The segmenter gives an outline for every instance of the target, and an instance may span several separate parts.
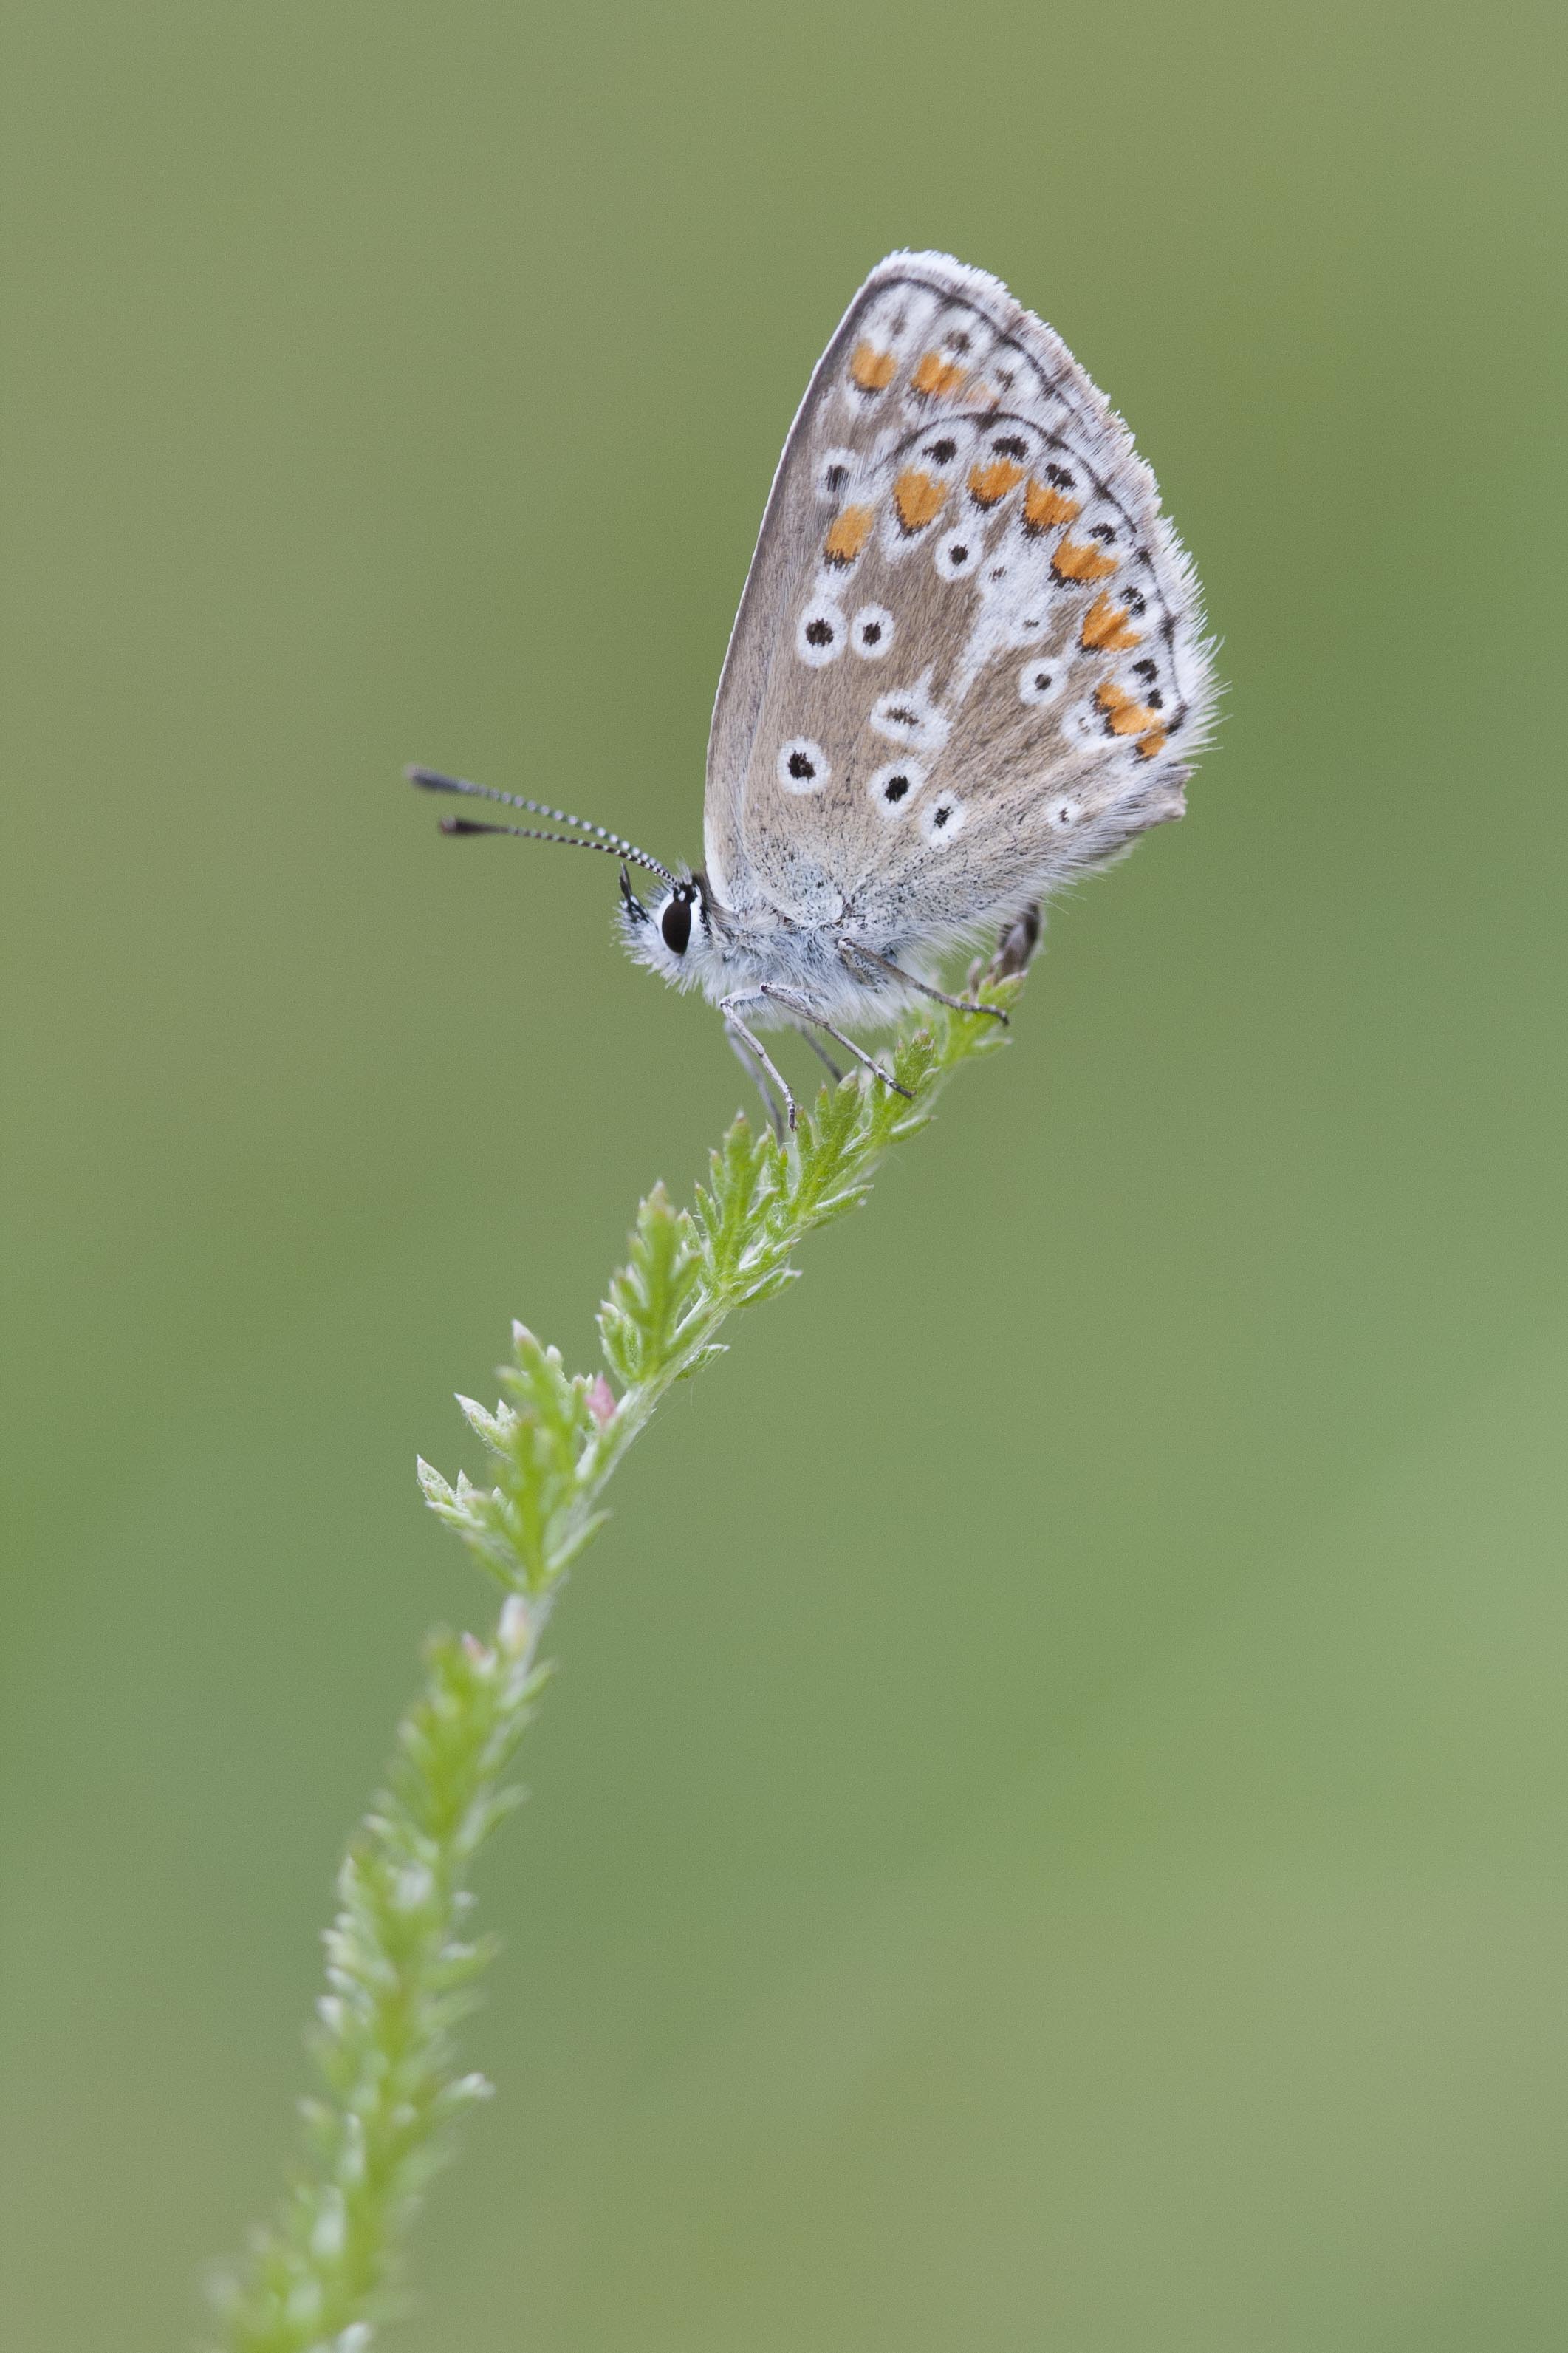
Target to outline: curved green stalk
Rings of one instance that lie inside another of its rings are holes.
[[[306,2105],[307,2145],[284,2209],[221,2297],[232,2353],[360,2353],[392,2310],[396,2261],[425,2183],[449,2151],[451,2122],[489,2086],[459,2068],[455,2032],[493,1947],[468,1936],[469,1864],[518,1796],[506,1772],[547,1671],[537,1662],[541,1641],[566,1572],[607,1516],[599,1501],[623,1457],[672,1386],[724,1353],[717,1335],[731,1314],[776,1294],[795,1277],[790,1257],[803,1238],[862,1202],[881,1155],[928,1123],[940,1088],[961,1063],[997,1050],[1006,1032],[992,1016],[942,1010],[897,1043],[894,1073],[912,1101],[858,1076],[824,1090],[786,1148],[739,1116],[710,1159],[710,1183],[679,1210],[659,1184],[639,1207],[626,1264],[613,1279],[597,1321],[609,1375],[567,1375],[559,1355],[518,1324],[495,1410],[458,1400],[490,1457],[489,1485],[418,1467],[426,1500],[504,1591],[489,1637],[437,1635],[428,1642],[426,1683],[400,1725],[387,1783],[351,1844],[340,1873],[314,2049],[323,2094]],[[979,1003],[1005,1009],[1022,986],[1017,976],[987,982]]]

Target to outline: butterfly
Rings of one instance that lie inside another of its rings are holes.
[[[936,985],[944,956],[1001,926],[1005,969],[1027,962],[1048,894],[1126,852],[1142,832],[1184,814],[1184,787],[1211,723],[1216,690],[1197,582],[1127,428],[1057,334],[992,276],[939,253],[895,252],[861,286],[813,375],[781,457],[720,680],[707,757],[703,866],[671,869],[608,829],[540,803],[420,768],[408,772],[424,787],[498,800],[573,829],[563,834],[448,817],[449,833],[513,832],[602,849],[621,859],[623,940],[635,960],[715,1003],[779,1130],[796,1122],[795,1099],[757,1032],[784,1026],[831,1038],[885,1084],[894,1080],[847,1031],[882,1026],[923,997],[966,1006]],[[666,886],[650,905],[635,895],[629,864]]]

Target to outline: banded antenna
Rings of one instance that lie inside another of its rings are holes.
[[[573,833],[561,833],[518,826],[492,824],[451,816],[441,819],[441,831],[451,836],[509,835],[598,850],[632,862],[679,888],[678,879],[668,868],[621,836],[593,822],[534,800],[412,765],[405,771],[410,783],[422,789],[484,799],[520,809],[578,829]]]

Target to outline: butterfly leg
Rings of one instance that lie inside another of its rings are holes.
[[[753,988],[720,1000],[718,1008],[724,1018],[725,1028],[741,1059],[752,1069],[768,1110],[770,1119],[782,1142],[784,1130],[767,1090],[770,1082],[784,1106],[784,1120],[791,1132],[796,1127],[798,1114],[795,1101],[784,1078],[753,1032],[740,1018],[735,1007],[753,1003],[763,992]]]
[[[726,1021],[725,1033],[739,1061],[758,1090],[769,1125],[777,1138],[782,1142],[785,1132],[784,1114],[768,1084],[760,1064],[732,1027]]]
[[[851,1039],[812,1008],[805,1000],[770,983],[762,983],[759,994],[784,1006],[837,1042],[864,1068],[895,1092],[912,1100],[911,1092],[900,1086],[885,1069]]]
[[[869,949],[861,943],[844,937],[837,943],[840,957],[854,974],[857,961],[894,976],[921,994],[954,1010],[988,1014],[1008,1027],[1008,1016],[1001,1008],[979,1004],[947,994],[905,972],[892,959]]]
[[[802,1036],[828,1071],[836,1083],[842,1082],[844,1073],[816,1038],[812,1029],[803,1022],[799,1027],[798,1033]]]

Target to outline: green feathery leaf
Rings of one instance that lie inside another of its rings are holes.
[[[613,1278],[597,1320],[606,1367],[623,1388],[618,1399],[604,1376],[568,1375],[558,1353],[518,1324],[494,1409],[460,1397],[459,1407],[485,1451],[489,1485],[416,1466],[425,1501],[507,1593],[490,1636],[436,1634],[427,1645],[426,1685],[400,1725],[387,1779],[342,1864],[313,2046],[323,2094],[304,2104],[304,2147],[283,2211],[221,2294],[230,2353],[364,2353],[379,2324],[395,2312],[395,2263],[425,2184],[450,2152],[450,2125],[489,2087],[460,2066],[455,2036],[494,1947],[467,1936],[469,1867],[478,1850],[521,1796],[506,1776],[546,1674],[537,1651],[565,1572],[608,1516],[598,1501],[622,1457],[670,1388],[726,1353],[717,1335],[731,1313],[775,1295],[797,1278],[790,1256],[805,1236],[861,1204],[881,1155],[928,1124],[939,1089],[960,1064],[999,1050],[1006,1035],[993,1013],[942,1010],[897,1041],[891,1069],[907,1097],[858,1073],[823,1090],[787,1147],[739,1115],[713,1153],[690,1209],[676,1209],[661,1184],[640,1204],[626,1265]],[[977,1001],[1002,1012],[1017,998],[1020,977],[987,982]]]

